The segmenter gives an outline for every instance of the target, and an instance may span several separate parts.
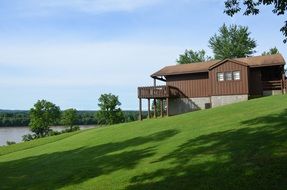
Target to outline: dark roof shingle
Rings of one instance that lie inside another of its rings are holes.
[[[160,76],[175,75],[193,73],[208,72],[209,68],[221,61],[219,60],[212,60],[210,61],[186,64],[167,66],[156,72],[151,75],[153,77]],[[237,58],[233,60],[238,61],[248,64],[247,65],[247,66],[252,67],[260,67],[276,65],[284,65],[285,61],[282,55],[280,54],[276,54],[274,55],[258,56],[243,58]]]

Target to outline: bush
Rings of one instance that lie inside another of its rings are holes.
[[[47,136],[53,136],[62,134],[62,132],[51,130],[50,129]]]
[[[78,126],[74,126],[71,128],[69,128],[62,131],[62,133],[72,132],[80,130],[80,127]]]
[[[26,142],[24,141],[30,141],[36,139],[36,136],[31,134],[27,134],[22,136],[22,141]]]
[[[6,141],[6,145],[9,145],[7,146],[12,145],[17,143],[13,141]]]

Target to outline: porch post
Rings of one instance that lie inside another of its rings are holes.
[[[139,120],[142,120],[142,100],[143,99],[139,98]]]
[[[148,98],[148,119],[150,119],[150,98]]]
[[[154,118],[158,117],[157,116],[156,111],[157,104],[156,106],[156,99],[154,99]]]
[[[156,111],[156,98],[154,98],[154,118],[158,117],[157,116]],[[154,88],[153,92],[155,91],[156,85],[156,78],[154,78]],[[153,94],[154,94],[155,93],[153,93]]]
[[[284,65],[282,68],[282,94],[285,94],[286,93],[286,89],[285,78],[285,74]]]
[[[161,117],[163,117],[163,99],[161,99]]]
[[[166,115],[169,116],[169,98],[166,98],[166,107],[167,105]]]

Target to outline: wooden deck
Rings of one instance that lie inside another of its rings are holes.
[[[152,86],[142,87],[138,87],[138,98],[147,99],[162,99],[172,97],[180,97],[181,93],[180,92],[177,88],[170,86],[162,85],[164,86]]]
[[[286,89],[287,85],[287,81],[277,80],[273,80],[275,81],[262,81],[262,86],[263,90],[281,90]]]

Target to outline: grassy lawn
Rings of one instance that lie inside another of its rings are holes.
[[[57,136],[0,148],[0,189],[97,189],[157,190],[166,189],[178,190],[203,189],[230,190],[242,189],[263,190],[287,190],[287,96],[273,96],[217,108],[195,112],[167,118],[146,120],[142,122],[136,122],[95,129]]]

